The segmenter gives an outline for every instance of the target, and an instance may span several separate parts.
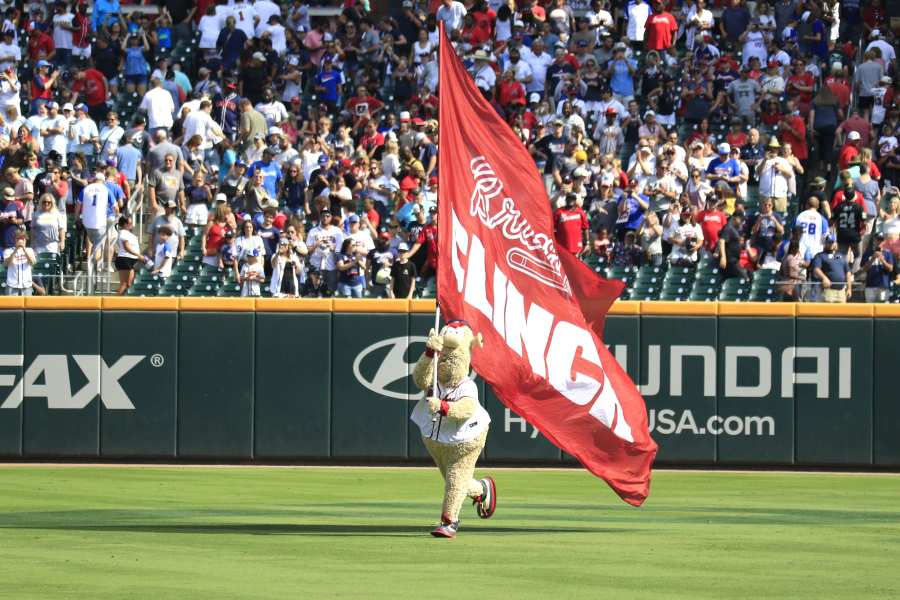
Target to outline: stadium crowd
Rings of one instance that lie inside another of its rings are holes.
[[[551,198],[558,243],[604,275],[624,279],[631,299],[847,301],[853,288],[867,301],[900,300],[893,290],[900,247],[900,194],[890,183],[898,181],[900,112],[895,101],[896,57],[891,19],[882,0],[725,0],[707,1],[454,0],[389,2],[386,12],[373,11],[366,0],[337,2],[200,0],[196,2],[161,0],[152,6],[80,1],[14,4],[4,11],[0,47],[0,232],[8,294],[63,293],[80,272],[92,279],[118,272],[118,294],[414,297],[433,295],[437,263],[438,115],[438,22],[442,22],[475,83],[532,154]]]

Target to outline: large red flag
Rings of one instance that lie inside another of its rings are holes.
[[[604,479],[624,501],[639,506],[648,496],[651,466],[658,448],[649,435],[645,404],[636,387],[602,343],[604,320],[610,305],[622,291],[622,283],[603,280],[571,254],[555,246],[550,203],[532,157],[475,86],[445,35],[440,36],[440,169],[438,301],[447,319],[463,319],[484,336],[485,348],[473,355],[473,365],[506,406],[522,416],[555,445],[577,458],[589,471]]]

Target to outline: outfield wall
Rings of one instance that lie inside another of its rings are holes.
[[[0,298],[0,458],[206,459],[237,460],[397,460],[426,458],[424,449],[408,418],[413,390],[409,374],[433,322],[433,301],[161,298],[45,298]],[[608,319],[605,341],[645,393],[661,464],[900,466],[900,396],[895,389],[900,362],[900,305],[850,305],[618,302]],[[486,450],[487,459],[550,463],[571,461],[510,411],[479,381],[493,423]]]

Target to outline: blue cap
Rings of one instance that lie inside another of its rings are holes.
[[[36,66],[38,68],[42,68],[51,66],[51,65],[48,61],[44,60],[39,60]]]
[[[356,214],[351,214],[348,218],[349,222],[358,222],[360,221],[360,217]]]
[[[318,162],[320,165],[327,164],[329,160],[329,158],[326,154],[322,154],[318,159]]]
[[[74,107],[76,111],[81,111],[88,112],[88,107],[85,103],[81,103],[76,105]]]
[[[834,233],[829,233],[828,235],[827,233],[825,240],[830,242],[834,242],[836,241],[836,237]]]

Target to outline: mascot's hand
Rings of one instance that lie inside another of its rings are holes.
[[[432,414],[439,412],[441,407],[441,403],[440,399],[432,396],[429,396],[427,399],[429,410]]]
[[[426,347],[430,350],[436,353],[439,353],[443,351],[443,340],[441,336],[437,335],[434,329],[431,329],[428,338],[426,342]]]

